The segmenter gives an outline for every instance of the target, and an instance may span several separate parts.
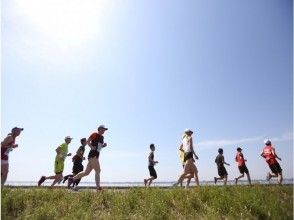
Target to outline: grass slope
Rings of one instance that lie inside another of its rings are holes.
[[[293,185],[283,186],[270,186],[256,185],[251,187],[247,186],[232,186],[224,187],[206,186],[196,187],[186,190],[179,188],[159,189],[161,188],[141,189],[136,188],[118,191],[119,190],[106,190],[98,193],[91,190],[83,190],[78,193],[70,192],[65,189],[52,189],[37,188],[25,189],[19,188],[15,189],[7,188],[2,188],[1,215],[2,219],[108,219],[217,219],[293,219]]]

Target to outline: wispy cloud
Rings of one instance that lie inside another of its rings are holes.
[[[277,142],[292,140],[293,140],[293,133],[291,132],[288,132],[284,133],[281,137],[277,137],[271,138],[272,141]]]
[[[197,144],[197,146],[202,147],[219,147],[233,145],[240,145],[245,143],[249,143],[263,140],[264,136],[260,136],[256,137],[249,138],[235,139],[230,139],[212,140],[204,141]]]
[[[293,140],[293,133],[291,132],[286,132],[280,137],[276,137],[270,138],[272,137],[266,137],[265,135],[261,136],[252,137],[237,139],[229,139],[211,140],[203,141],[198,143],[197,146],[200,147],[206,147],[204,148],[211,147],[217,147],[230,146],[235,145],[233,146],[249,143],[259,142],[263,142],[263,140],[267,138],[271,140],[273,142],[279,142]]]

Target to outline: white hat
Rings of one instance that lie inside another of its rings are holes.
[[[106,125],[101,125],[98,127],[98,131],[100,129],[108,130],[109,129],[104,126]]]
[[[265,139],[264,142],[265,145],[270,145],[271,143],[272,142],[268,139]]]
[[[72,137],[68,136],[67,137],[66,135],[65,140],[68,139],[74,139]]]
[[[185,133],[192,133],[194,132],[190,129],[185,129]]]

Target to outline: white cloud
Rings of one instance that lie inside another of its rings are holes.
[[[275,142],[279,142],[293,140],[293,133],[291,132],[288,132],[284,133],[281,137],[277,137],[271,138],[269,139]]]
[[[212,140],[204,141],[197,144],[198,147],[219,147],[231,145],[238,145],[246,143],[254,142],[263,140],[263,136],[259,136],[257,137],[248,138],[236,139],[230,139]]]
[[[264,136],[251,137],[238,139],[228,139],[214,140],[210,140],[199,142],[197,145],[197,147],[206,147],[204,148],[211,147],[220,147],[234,145],[241,145],[245,143],[259,142],[263,142],[264,138],[265,140],[266,138],[266,136],[262,135]],[[276,137],[270,138],[272,137],[267,137],[267,138],[274,142],[279,142],[293,140],[293,133],[291,132],[286,132],[280,137]]]

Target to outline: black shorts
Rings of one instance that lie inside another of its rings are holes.
[[[274,174],[282,173],[282,170],[279,164],[280,163],[274,163],[276,164],[269,165],[269,166],[271,170]]]
[[[154,168],[154,166],[148,166],[149,172],[150,172],[150,176],[155,178],[156,179],[157,178],[157,174]]]
[[[184,154],[184,162],[185,162],[190,159],[192,158],[193,160],[193,153],[192,152],[188,152]]]
[[[96,150],[90,150],[89,154],[88,155],[88,159],[91,158],[95,157],[98,158],[99,158],[99,154],[101,154]]]
[[[245,174],[249,174],[249,173],[248,169],[246,165],[242,165],[244,166],[238,166],[239,172],[242,174],[247,173]]]
[[[82,172],[84,167],[83,167],[82,163],[74,163],[73,168],[73,172],[72,170],[73,174],[79,174],[77,173]]]
[[[222,166],[218,166],[218,175],[223,178],[225,175],[229,175],[228,174],[225,167],[223,166],[225,165],[220,165]]]

